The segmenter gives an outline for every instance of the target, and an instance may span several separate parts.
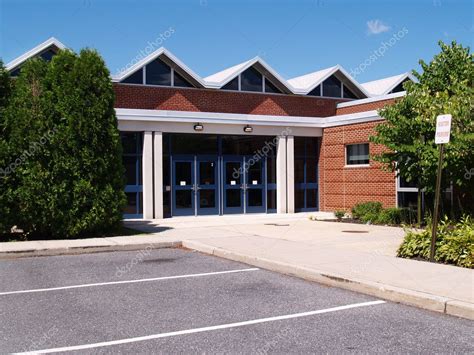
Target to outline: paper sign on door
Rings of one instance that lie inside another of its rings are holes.
[[[236,181],[233,180],[229,183],[232,185],[236,185]]]
[[[180,181],[180,185],[182,186],[186,186],[186,181]]]
[[[258,183],[258,181],[257,180],[253,180],[252,183],[253,185],[257,185]]]

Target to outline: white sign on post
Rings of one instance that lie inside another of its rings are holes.
[[[441,115],[437,116],[436,126],[435,141],[436,144],[444,144],[449,143],[450,139],[451,122],[452,116],[449,114],[444,114],[446,115]]]

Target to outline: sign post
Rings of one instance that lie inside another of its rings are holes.
[[[448,114],[437,116],[436,127],[435,139],[435,143],[440,145],[439,150],[439,155],[437,177],[436,181],[435,198],[433,214],[432,225],[432,233],[430,253],[430,261],[433,262],[434,261],[436,238],[438,219],[438,214],[440,194],[441,182],[442,170],[442,166],[444,151],[444,144],[449,143],[450,137],[451,126],[451,122],[452,116]]]

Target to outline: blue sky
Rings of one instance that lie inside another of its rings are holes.
[[[359,82],[369,81],[419,68],[418,59],[430,60],[438,51],[437,40],[450,41],[455,40],[466,46],[472,46],[474,31],[473,19],[474,1],[422,0],[405,0],[391,1],[269,0],[186,0],[177,1],[101,0],[0,0],[0,56],[6,63],[53,35],[67,46],[77,51],[84,47],[96,48],[105,59],[112,73],[116,73],[146,48],[149,42],[162,43],[186,64],[203,77],[253,57],[259,55],[286,79],[338,64],[353,73],[359,68],[356,78]],[[174,32],[169,35],[170,27]]]

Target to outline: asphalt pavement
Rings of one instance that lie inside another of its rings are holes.
[[[0,261],[0,352],[5,353],[31,351],[93,353],[337,353],[345,352],[366,353],[474,353],[474,341],[471,321],[376,299],[372,297],[336,288],[332,288],[234,262],[181,249],[144,249],[140,251],[26,258]]]

